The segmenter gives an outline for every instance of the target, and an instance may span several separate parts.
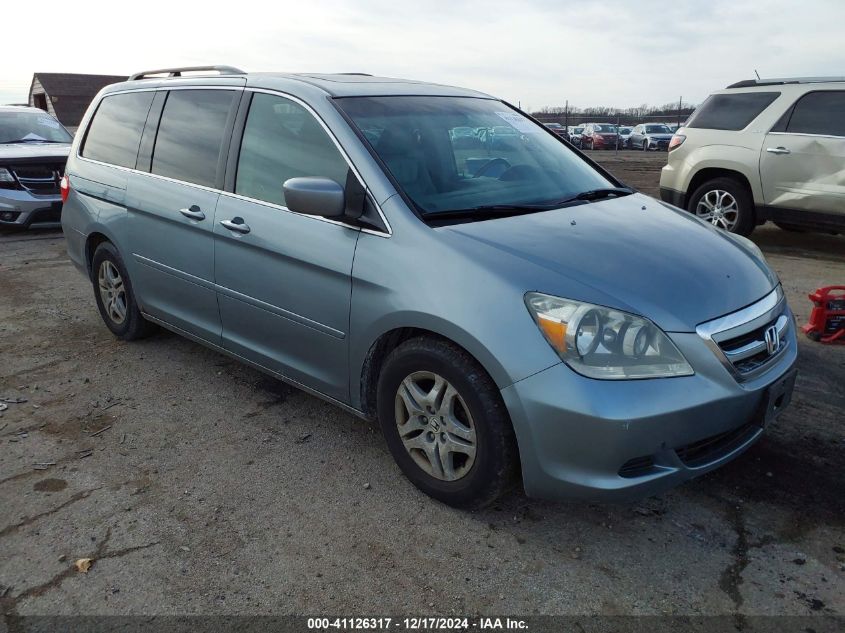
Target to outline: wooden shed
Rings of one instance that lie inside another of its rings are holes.
[[[43,109],[53,115],[67,128],[75,132],[88,106],[100,89],[110,84],[125,81],[127,77],[121,76],[60,73],[34,73],[29,94],[29,105]]]

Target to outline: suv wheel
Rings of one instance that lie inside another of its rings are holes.
[[[701,185],[692,193],[687,209],[701,219],[727,231],[746,236],[752,232],[755,224],[752,199],[749,192],[737,181],[731,178],[722,177],[711,180]]]
[[[386,359],[379,377],[377,399],[379,421],[391,453],[406,477],[423,492],[451,506],[462,508],[478,508],[489,504],[506,491],[516,479],[518,468],[517,447],[510,420],[496,385],[476,361],[464,351],[448,342],[430,338],[415,338],[402,343]]]
[[[97,306],[104,322],[114,335],[123,340],[129,341],[149,335],[156,328],[153,324],[145,320],[138,309],[132,289],[132,285],[121,257],[116,248],[110,242],[104,242],[98,246],[92,259],[92,279]]]

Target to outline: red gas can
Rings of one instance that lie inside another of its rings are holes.
[[[820,288],[808,295],[814,306],[811,313],[809,323],[801,328],[811,339],[825,343],[831,343],[835,342],[845,344],[845,286],[829,286]]]

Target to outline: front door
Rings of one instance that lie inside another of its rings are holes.
[[[760,169],[765,205],[772,207],[791,210],[818,212],[845,216],[845,91],[814,91],[803,96],[775,129],[766,135],[760,157]]]
[[[359,231],[341,223],[288,211],[281,184],[289,178],[307,176],[329,177],[344,185],[350,167],[324,128],[310,111],[297,102],[277,95],[257,93],[253,94],[240,145],[233,192],[221,194],[215,217],[215,274],[223,332],[223,345],[233,352],[336,399],[349,402],[348,343],[352,264]]]

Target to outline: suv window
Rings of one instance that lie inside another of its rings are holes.
[[[124,167],[135,168],[142,131],[155,93],[151,91],[143,91],[120,94],[106,97],[101,101],[88,128],[81,155],[86,158]]]
[[[345,160],[331,139],[319,123],[305,108],[290,100],[282,97],[257,92],[253,97],[245,127],[239,157],[235,189],[235,193],[256,199],[285,206],[282,184],[290,178],[314,176],[330,178],[344,187],[349,167]]]
[[[779,96],[780,92],[751,92],[747,93],[725,94],[711,95],[693,114],[685,127],[722,130],[740,130],[746,127],[752,121]]]
[[[226,90],[171,90],[164,105],[154,147],[151,168],[151,173],[210,187],[214,185],[227,119],[235,92]]]
[[[806,94],[795,105],[786,130],[789,133],[796,133],[839,136],[845,137],[845,91],[820,91]]]

